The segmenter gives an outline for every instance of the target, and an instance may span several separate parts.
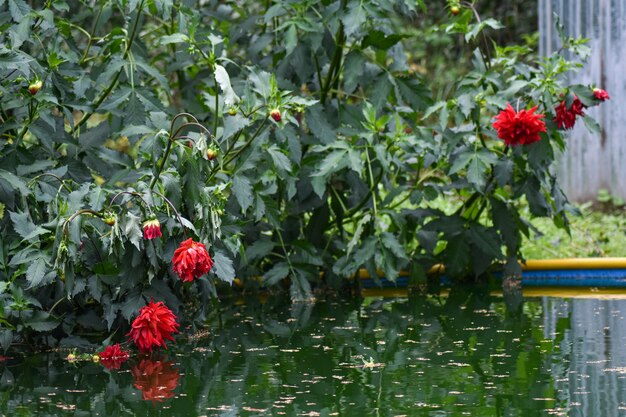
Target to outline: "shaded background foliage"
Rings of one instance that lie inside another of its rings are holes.
[[[565,145],[551,118],[562,93],[589,102],[592,90],[582,85],[566,91],[558,76],[576,67],[558,55],[537,62],[530,47],[513,45],[498,47],[490,38],[502,25],[465,2],[458,17],[445,13],[445,4],[382,0],[373,1],[175,2],[164,0],[80,2],[50,1],[38,9],[22,0],[0,2],[1,127],[0,189],[2,242],[0,246],[0,343],[5,350],[13,343],[77,344],[81,338],[104,333],[120,339],[133,315],[151,298],[162,301],[193,323],[201,322],[216,310],[216,283],[227,286],[237,277],[244,288],[288,287],[293,301],[312,297],[312,286],[341,289],[360,268],[395,279],[402,270],[410,271],[412,285],[424,285],[429,267],[443,262],[452,278],[479,278],[506,261],[508,274],[517,274],[520,238],[533,227],[518,207],[528,202],[531,216],[547,216],[566,229],[568,204],[556,181],[552,166],[554,150]],[[550,129],[540,142],[524,148],[506,149],[491,128],[492,117],[510,101],[523,108],[538,104]],[[206,244],[216,264],[211,273],[186,286],[171,272],[171,254],[183,239],[192,236]],[[421,71],[412,63],[439,30],[461,47],[464,65],[433,85],[426,81],[442,64]],[[140,224],[154,213],[162,225],[163,240],[143,240]],[[434,31],[410,24],[430,19],[439,27]],[[584,54],[580,41],[564,40],[564,45]],[[455,202],[449,211],[436,205],[441,198]],[[44,87],[34,95],[27,88],[39,79]],[[277,109],[281,117],[269,117]]]

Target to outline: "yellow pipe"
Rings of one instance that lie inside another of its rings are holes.
[[[568,258],[564,259],[529,260],[525,264],[521,263],[523,270],[556,270],[587,269],[626,269],[626,258]]]
[[[523,270],[563,270],[586,269],[626,269],[626,258],[571,258],[557,259],[535,260],[527,260],[525,263],[519,262]],[[441,264],[436,264],[430,268],[427,274],[441,274],[445,273],[445,266]],[[369,273],[366,269],[361,269],[358,276],[362,279],[370,279],[371,277]],[[409,271],[400,271],[399,276],[409,276]],[[378,269],[377,273],[379,277],[384,277],[384,272]]]

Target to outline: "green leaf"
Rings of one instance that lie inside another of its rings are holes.
[[[176,44],[180,43],[187,42],[189,41],[189,37],[186,35],[182,33],[175,33],[170,35],[160,36],[159,41],[160,45]]]
[[[33,316],[24,322],[25,326],[31,328],[36,331],[43,332],[51,331],[55,329],[59,324],[59,322],[53,319],[47,312],[41,311],[36,311]]]
[[[31,193],[26,184],[23,180],[11,173],[7,171],[0,169],[0,178],[8,183],[15,190],[19,191],[23,196],[27,196]]]
[[[47,266],[46,262],[44,258],[38,258],[32,263],[31,263],[26,272],[26,278],[29,284],[29,288],[37,287],[41,285],[46,275],[47,270]]]
[[[235,278],[235,273],[232,260],[226,254],[219,250],[216,250],[213,257],[214,263],[213,269],[218,278],[223,281],[228,283],[232,283]]]
[[[141,246],[143,235],[141,224],[141,219],[133,213],[129,212],[121,218],[122,224],[122,229],[125,235],[136,248],[141,251]]]
[[[38,236],[50,233],[50,231],[42,227],[38,226],[31,222],[27,213],[22,213],[10,212],[10,217],[13,223],[14,230],[22,237],[22,239],[30,242],[34,242],[38,240]]]
[[[499,242],[493,231],[493,230],[480,226],[473,225],[469,230],[469,240],[483,252],[496,259],[499,259],[503,257],[502,250]]]
[[[348,150],[344,149],[336,149],[326,156],[318,166],[316,171],[313,176],[326,178],[332,173],[340,170],[346,167],[349,163],[348,157],[347,159]]]
[[[353,0],[349,3],[347,12],[341,19],[343,23],[346,36],[350,37],[362,27],[367,22],[367,17],[364,9],[362,0]]]
[[[307,108],[306,115],[307,126],[311,129],[316,138],[318,138],[322,144],[329,144],[336,140],[337,135],[336,132],[324,116],[323,107],[319,104]]]
[[[286,262],[279,262],[263,275],[263,283],[266,285],[274,285],[283,279],[287,277],[290,271],[289,266]]]
[[[13,20],[16,22],[21,22],[32,10],[30,6],[23,0],[8,0],[9,11]]]
[[[288,157],[287,157],[275,144],[266,149],[270,155],[277,169],[281,171],[291,172],[292,168],[291,163]]]
[[[361,46],[363,49],[369,47],[367,46],[372,46],[376,48],[385,50],[390,48],[397,43],[403,39],[408,37],[408,35],[395,33],[388,35],[379,30],[372,30],[374,31],[369,31],[362,41]]]
[[[470,161],[467,170],[467,177],[468,181],[472,184],[478,189],[482,189],[486,182],[486,173],[487,167],[478,155],[474,155]]]
[[[251,245],[246,248],[246,261],[251,262],[260,259],[268,255],[272,251],[275,246],[275,244],[271,239],[267,238],[261,238],[261,239],[254,241]]]
[[[139,311],[146,303],[144,298],[139,290],[134,290],[126,297],[126,301],[121,305],[121,312],[124,318],[128,320],[135,315],[137,315]]]
[[[252,187],[249,180],[245,177],[241,175],[235,175],[233,178],[233,185],[232,189],[236,199],[243,212],[247,211],[247,209],[251,206],[253,202]]]

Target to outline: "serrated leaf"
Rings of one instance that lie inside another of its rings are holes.
[[[249,180],[245,177],[241,175],[236,175],[233,179],[233,192],[238,203],[244,212],[252,205],[253,199],[252,191],[252,187]]]
[[[271,239],[267,238],[263,238],[255,241],[250,246],[246,247],[246,258],[248,262],[260,259],[266,256],[271,252],[275,245],[275,244]]]
[[[349,152],[345,149],[336,149],[325,157],[319,165],[318,164],[317,170],[312,176],[318,177],[322,177],[324,178],[331,174],[331,173],[336,172],[346,167],[349,163],[349,158],[346,157]]]
[[[47,271],[47,266],[45,261],[43,258],[39,258],[31,263],[26,272],[26,278],[29,284],[29,288],[38,287],[42,282]]]
[[[124,318],[128,320],[139,312],[139,311],[146,303],[141,293],[137,291],[128,295],[126,300],[121,306],[121,312]]]
[[[22,195],[26,196],[31,193],[26,184],[22,179],[13,174],[9,172],[4,170],[0,170],[0,179],[1,179],[9,183],[9,184],[14,190],[18,190]]]
[[[214,263],[213,269],[218,278],[223,281],[228,283],[232,283],[235,277],[235,273],[232,260],[226,254],[219,250],[216,250],[213,257]]]
[[[486,172],[487,166],[483,162],[478,156],[479,155],[474,155],[471,159],[468,165],[466,173],[468,181],[472,184],[478,189],[482,189],[485,184],[486,180]]]
[[[104,206],[106,199],[106,194],[102,188],[98,186],[92,189],[88,196],[89,205],[92,210],[96,211],[100,211]]]
[[[274,285],[283,279],[287,277],[290,271],[287,262],[279,262],[263,275],[263,283],[266,285]]]
[[[277,169],[282,171],[291,172],[292,169],[290,159],[275,145],[271,145],[267,150],[271,157]]]
[[[336,132],[328,122],[324,114],[322,105],[317,104],[306,109],[306,119],[307,125],[316,138],[323,144],[328,144],[333,142],[337,136]]]
[[[406,258],[406,252],[404,248],[398,241],[395,235],[388,232],[384,232],[381,236],[381,240],[385,248],[389,249],[396,257],[401,258]]]
[[[34,224],[30,220],[27,213],[10,212],[10,217],[13,223],[14,230],[26,241],[33,242],[37,240],[38,236],[45,234],[50,233],[50,231]]]
[[[32,10],[30,6],[23,0],[8,0],[9,11],[13,20],[16,22],[21,22]]]
[[[367,17],[361,0],[352,0],[348,6],[348,11],[341,19],[343,23],[346,36],[350,37],[362,27],[367,21]]]
[[[60,323],[52,318],[47,312],[41,311],[36,311],[33,316],[24,322],[25,326],[31,328],[36,331],[43,332],[50,331],[56,328]]]
[[[141,250],[141,243],[143,238],[143,234],[141,226],[141,219],[137,216],[130,212],[129,212],[122,218],[123,226],[122,230],[125,235],[135,247],[139,250]]]

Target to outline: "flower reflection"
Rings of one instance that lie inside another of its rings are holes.
[[[138,389],[142,392],[142,399],[154,402],[161,402],[174,396],[174,392],[179,382],[180,376],[179,370],[173,366],[173,361],[168,361],[166,357],[155,360],[148,358],[142,359],[131,368],[134,382],[134,387]]]

